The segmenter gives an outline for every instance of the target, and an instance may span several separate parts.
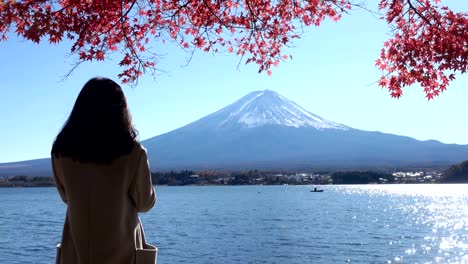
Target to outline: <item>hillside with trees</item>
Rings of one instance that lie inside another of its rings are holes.
[[[441,177],[438,182],[441,183],[468,183],[468,160],[456,165],[454,165],[447,170]]]
[[[391,174],[373,171],[347,171],[345,172],[337,172],[333,173],[331,177],[333,181],[333,184],[358,184],[379,183],[392,183],[395,181],[393,176]]]

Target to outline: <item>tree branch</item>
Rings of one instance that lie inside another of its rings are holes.
[[[432,25],[431,21],[426,17],[412,4],[411,0],[407,0],[407,2],[411,10],[413,10],[420,18],[424,20],[427,24]]]

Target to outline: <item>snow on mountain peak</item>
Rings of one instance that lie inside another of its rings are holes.
[[[280,125],[292,127],[313,127],[319,129],[333,129],[348,130],[349,127],[324,119],[307,111],[294,102],[271,90],[265,90],[263,91],[257,91],[250,93],[232,104],[215,113],[218,117],[219,122],[218,125],[219,128],[237,125],[250,128],[268,125]]]

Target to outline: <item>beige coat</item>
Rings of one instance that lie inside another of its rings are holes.
[[[135,263],[135,233],[139,224],[138,212],[146,212],[152,208],[156,200],[156,195],[152,186],[146,150],[138,143],[130,154],[118,158],[109,165],[83,164],[74,161],[69,158],[52,158],[54,176],[60,196],[67,205],[67,210],[61,244],[61,251],[59,263],[66,264],[128,264]]]

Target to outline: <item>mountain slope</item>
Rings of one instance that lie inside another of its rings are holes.
[[[450,164],[462,160],[468,156],[468,147],[456,145],[446,145],[439,142],[425,142],[406,137],[374,132],[369,132],[356,130],[346,131],[322,131],[312,128],[292,128],[275,126],[252,129],[242,129],[223,134],[213,132],[187,133],[180,131],[159,136],[143,142],[151,155],[150,159],[152,164],[162,169],[193,168],[256,168],[333,167],[355,167],[408,166],[414,165],[427,166]]]
[[[435,166],[453,164],[468,159],[468,145],[444,144],[435,140],[421,141],[408,137],[356,129],[323,118],[309,112],[293,102],[273,91],[266,90],[253,92],[220,110],[178,129],[146,140],[141,143],[148,149],[150,162],[155,170],[184,169],[235,169],[266,168],[270,169],[338,167],[342,168],[363,167],[371,168],[409,166]],[[50,159],[0,164],[0,175],[42,175],[47,172],[50,176]]]
[[[399,166],[420,165],[429,166],[454,163],[465,159],[468,155],[468,146],[442,144],[437,141],[420,141],[407,137],[359,130],[322,118],[307,111],[295,103],[272,91],[267,90],[250,93],[227,107],[176,130],[147,140],[143,142],[151,154],[151,163],[162,169],[193,168],[275,168],[308,167],[358,167]]]
[[[205,123],[212,129],[229,129],[235,127],[240,127],[253,128],[268,125],[277,125],[291,127],[313,127],[319,129],[325,129],[330,128],[347,130],[348,127],[322,118],[309,112],[293,102],[273,91],[268,90],[250,93],[234,103],[210,115],[195,123]]]
[[[51,176],[51,162],[49,158],[45,158],[43,159],[39,159],[24,161],[15,162],[7,163],[0,164],[0,177],[7,176],[21,175],[34,176]]]

